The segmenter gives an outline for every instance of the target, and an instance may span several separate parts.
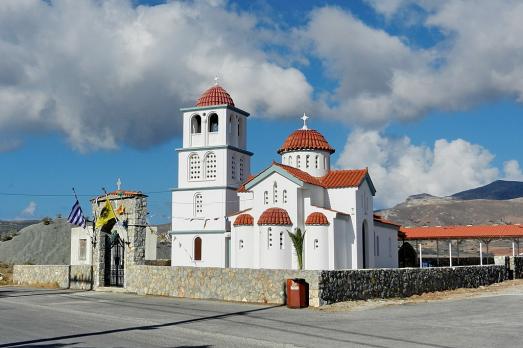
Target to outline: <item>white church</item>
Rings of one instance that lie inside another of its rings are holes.
[[[373,198],[376,192],[367,169],[331,170],[331,155],[335,151],[321,133],[307,127],[307,116],[303,117],[303,127],[291,133],[277,151],[281,156],[281,163],[274,162],[254,177],[250,172],[250,159],[253,154],[246,149],[248,112],[237,108],[229,94],[216,83],[201,95],[194,107],[183,108],[183,147],[177,150],[179,158],[178,183],[172,194],[172,266],[220,267],[278,269],[298,269],[297,256],[288,233],[298,228],[305,232],[303,268],[309,270],[322,270],[398,267],[397,240],[399,225],[386,221],[373,214]]]

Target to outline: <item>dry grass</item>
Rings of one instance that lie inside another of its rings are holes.
[[[370,309],[384,306],[421,303],[446,300],[453,300],[490,295],[503,292],[508,290],[515,289],[523,290],[523,278],[516,280],[511,280],[493,284],[489,286],[484,286],[477,288],[463,288],[452,290],[426,293],[405,298],[375,299],[364,301],[350,301],[342,302],[310,309],[329,312],[348,311],[356,311]]]
[[[0,274],[2,275],[2,279],[0,281],[0,286],[3,285],[8,285],[12,284],[12,282],[13,266],[2,263],[0,263]]]

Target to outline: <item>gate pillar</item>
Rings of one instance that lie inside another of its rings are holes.
[[[91,200],[93,215],[98,217],[105,204],[107,198],[109,199],[117,219],[110,222],[101,228],[96,228],[95,233],[96,238],[93,250],[93,270],[94,288],[106,286],[106,279],[111,276],[106,272],[110,272],[110,265],[107,265],[107,253],[110,252],[111,244],[106,236],[116,232],[123,243],[123,271],[124,277],[123,286],[126,287],[126,282],[125,271],[134,265],[141,265],[145,263],[145,246],[147,206],[147,196],[140,192],[134,191],[117,190],[110,193],[106,196],[100,196]]]

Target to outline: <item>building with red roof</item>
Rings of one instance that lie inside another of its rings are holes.
[[[331,170],[331,155],[336,151],[320,132],[308,127],[306,114],[302,117],[303,127],[292,132],[275,150],[281,157],[281,163],[274,162],[258,174],[250,175],[250,152],[246,149],[248,113],[236,107],[232,97],[223,87],[216,84],[199,96],[194,107],[183,109],[183,147],[179,150],[179,183],[173,194],[173,217],[172,230],[173,242],[172,265],[251,268],[298,269],[296,253],[290,236],[298,228],[305,232],[304,243],[304,269],[353,269],[397,266],[397,238],[400,226],[373,216],[373,198],[376,192],[367,168]]]

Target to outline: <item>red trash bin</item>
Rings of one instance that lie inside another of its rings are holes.
[[[309,299],[308,290],[308,283],[306,283],[304,279],[287,279],[286,289],[287,297],[287,308],[303,308],[308,307],[308,297]]]

